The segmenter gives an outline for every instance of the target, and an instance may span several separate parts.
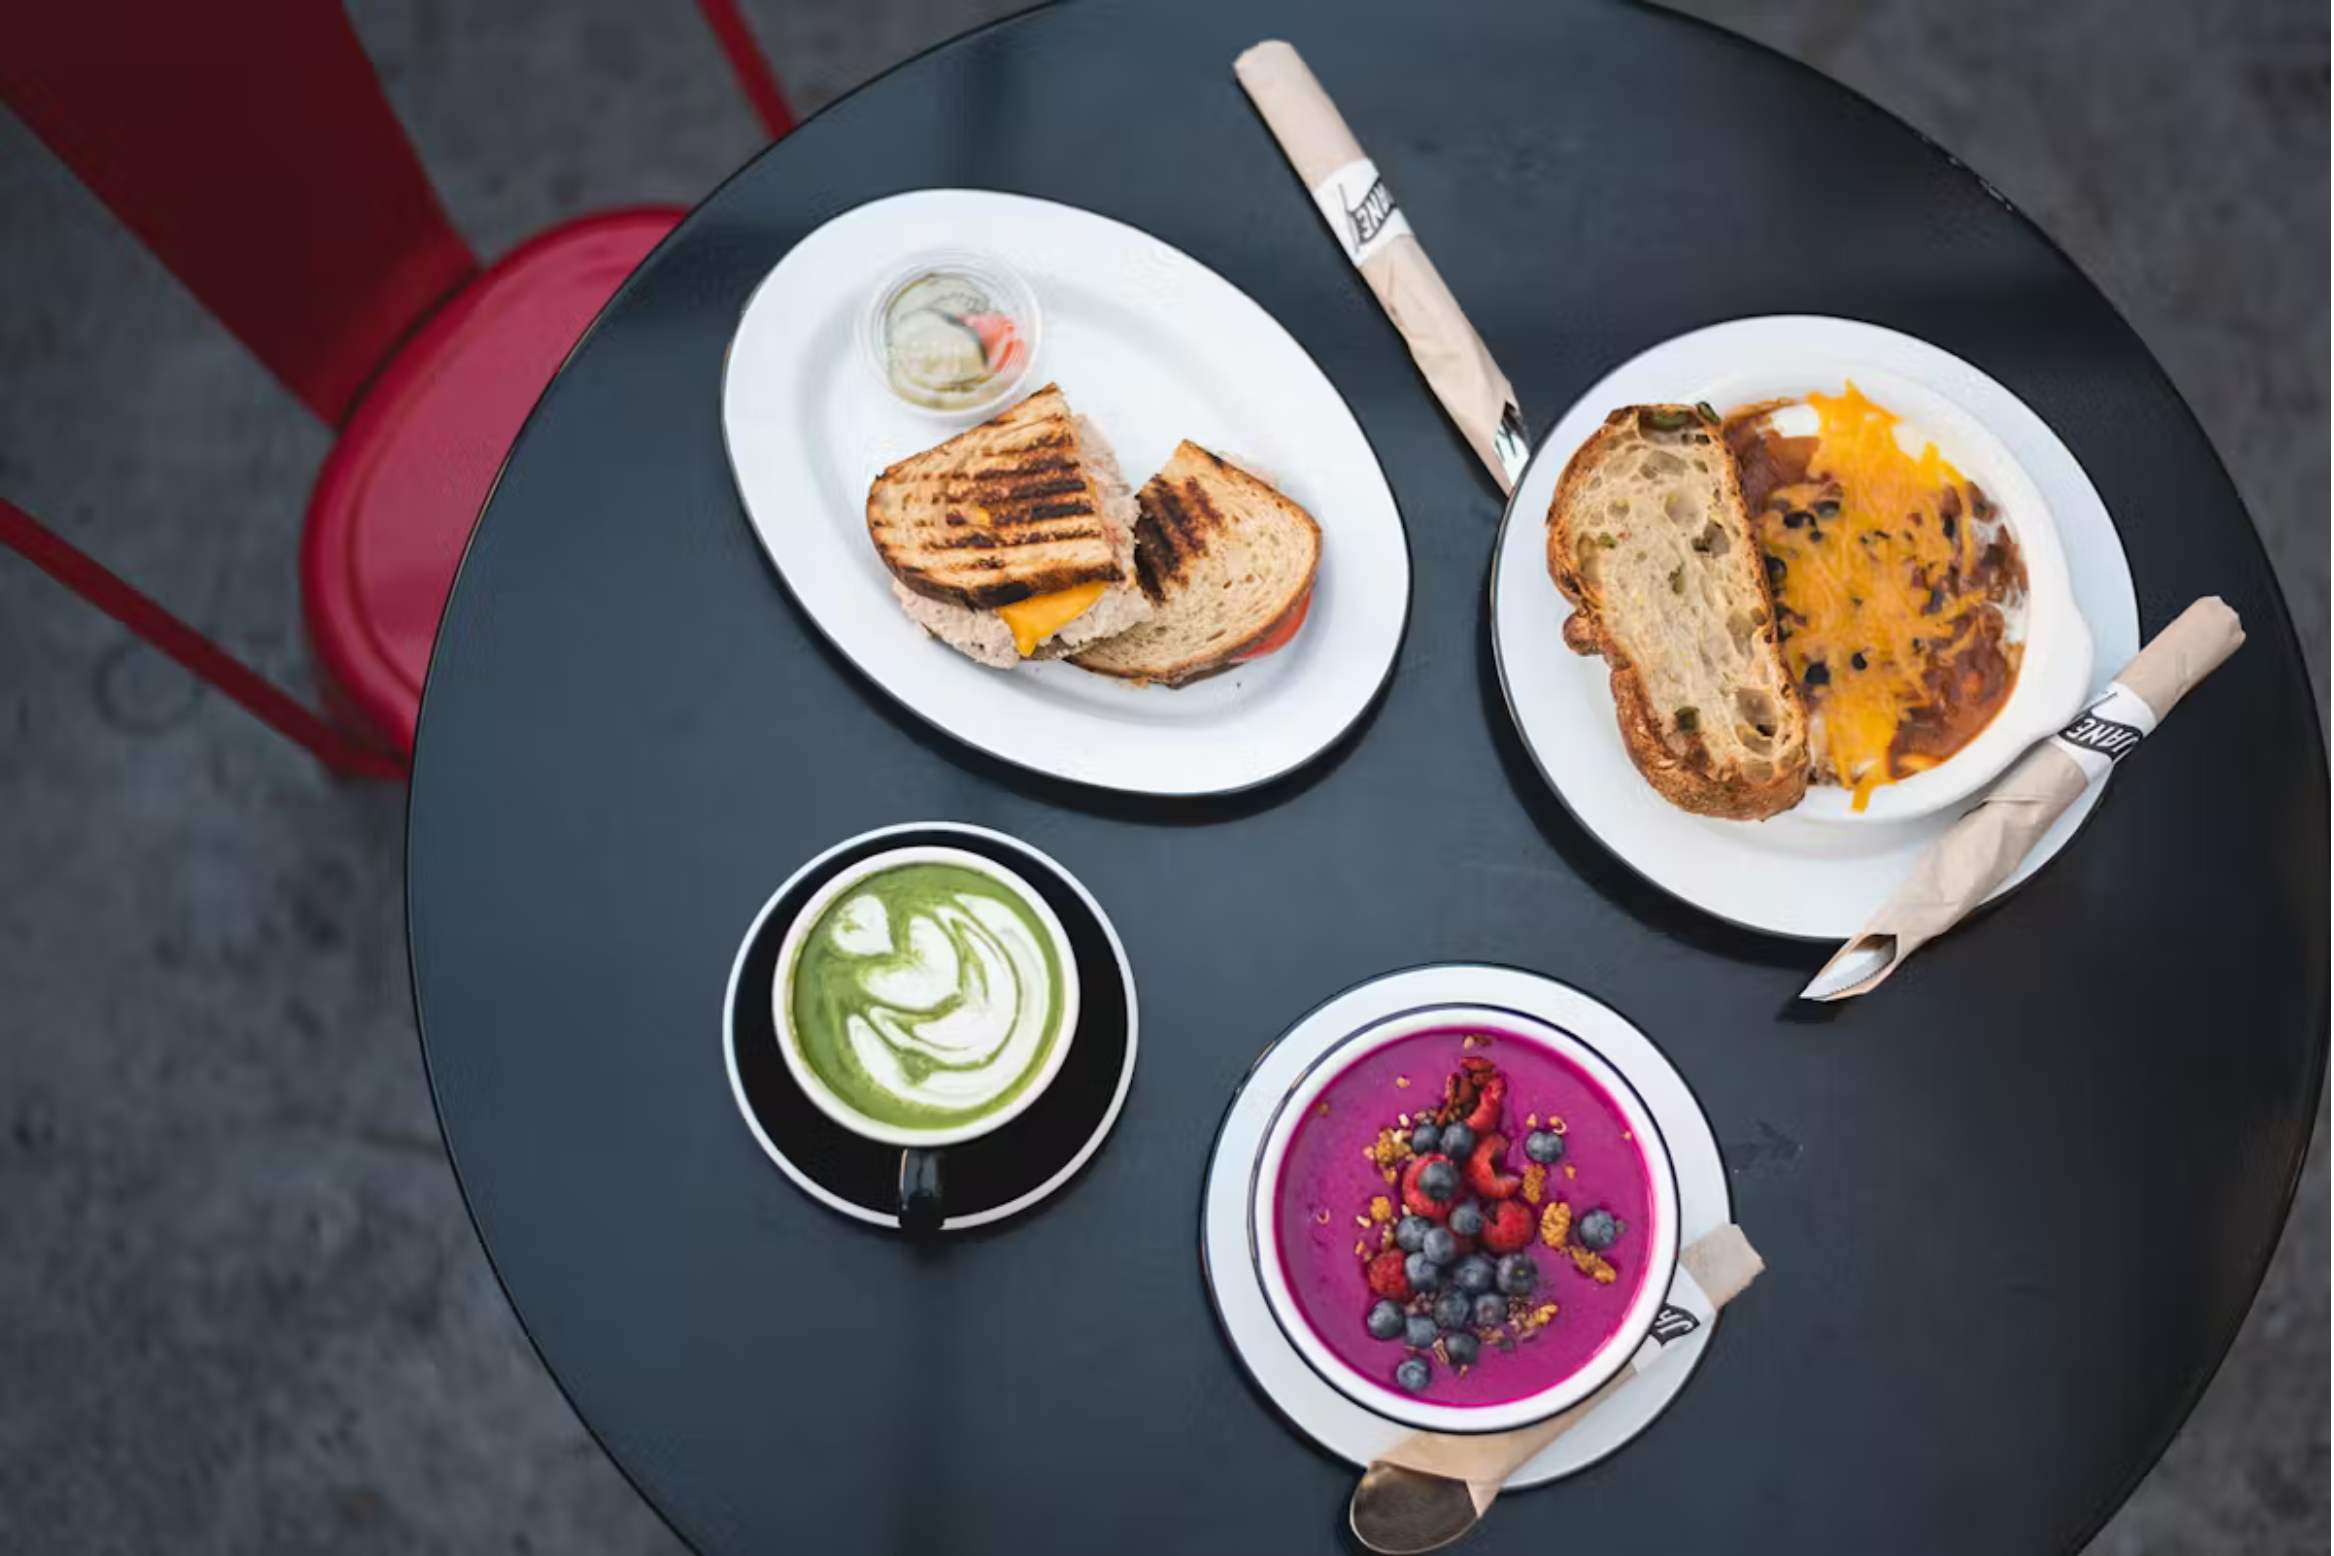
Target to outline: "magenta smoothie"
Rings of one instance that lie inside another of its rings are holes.
[[[1444,1407],[1491,1407],[1542,1392],[1580,1371],[1621,1325],[1644,1280],[1652,1188],[1644,1157],[1622,1112],[1599,1084],[1565,1058],[1524,1036],[1478,1027],[1454,1027],[1405,1036],[1367,1055],[1333,1078],[1294,1129],[1276,1190],[1276,1227],[1284,1276],[1306,1324],[1340,1362],[1380,1386]]]

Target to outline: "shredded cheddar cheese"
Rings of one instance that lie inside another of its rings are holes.
[[[1873,789],[1938,762],[1977,732],[2006,699],[2016,671],[2016,648],[2003,642],[1998,600],[2013,581],[2022,588],[2023,568],[1984,495],[1929,444],[1916,456],[1899,446],[1897,415],[1869,400],[1850,381],[1841,395],[1809,394],[1819,425],[1814,439],[1769,439],[1765,454],[1746,462],[1746,488],[1783,626],[1786,661],[1816,721],[1819,768],[1853,792],[1855,809],[1864,810]]]

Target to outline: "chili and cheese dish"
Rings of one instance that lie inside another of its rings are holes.
[[[1917,457],[1899,447],[1896,415],[1865,398],[1851,381],[1841,395],[1809,394],[1804,402],[1819,419],[1814,435],[1784,437],[1771,424],[1778,402],[1749,407],[1726,418],[1724,428],[1764,557],[1787,664],[1811,716],[1816,777],[1852,789],[1854,809],[1864,811],[1873,789],[1935,766],[1958,752],[1996,717],[2016,684],[2023,645],[2011,640],[2011,614],[2023,606],[2027,575],[2013,535],[1985,493],[1927,445]]]

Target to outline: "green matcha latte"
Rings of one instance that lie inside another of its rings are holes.
[[[789,1037],[804,1067],[848,1108],[877,1123],[905,1130],[951,1131],[977,1122],[1014,1104],[1043,1072],[1063,1036],[1064,970],[1055,934],[1028,898],[1011,884],[966,865],[925,859],[878,870],[851,884],[826,906],[799,944],[786,975]]]

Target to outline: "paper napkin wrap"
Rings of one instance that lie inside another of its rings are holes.
[[[1478,1510],[1489,1506],[1510,1474],[1584,1419],[1670,1350],[1674,1341],[1662,1341],[1658,1324],[1656,1337],[1649,1338],[1618,1375],[1577,1406],[1549,1420],[1513,1432],[1473,1435],[1413,1434],[1374,1461],[1465,1482]],[[1681,1278],[1672,1285],[1672,1300],[1690,1280],[1712,1313],[1728,1304],[1764,1269],[1763,1261],[1738,1227],[1728,1225],[1707,1233],[1679,1253]]]
[[[1510,490],[1529,450],[1512,388],[1421,247],[1396,203],[1337,109],[1297,52],[1287,42],[1271,41],[1254,46],[1235,60],[1234,72],[1318,206],[1325,220],[1406,341],[1424,377],[1457,426],[1505,490]]]
[[[1810,989],[1823,986],[1827,974],[1848,959],[1886,953],[1888,961],[1860,981],[1806,997],[1827,1000],[1853,997],[1877,988],[1921,945],[1943,934],[1988,899],[2074,800],[2140,743],[2186,694],[2229,657],[2245,639],[2238,615],[2216,596],[2197,600],[2141,650],[2104,694],[2060,734],[2033,748],[1984,798],[1931,848],[1890,901],[1827,962]]]

